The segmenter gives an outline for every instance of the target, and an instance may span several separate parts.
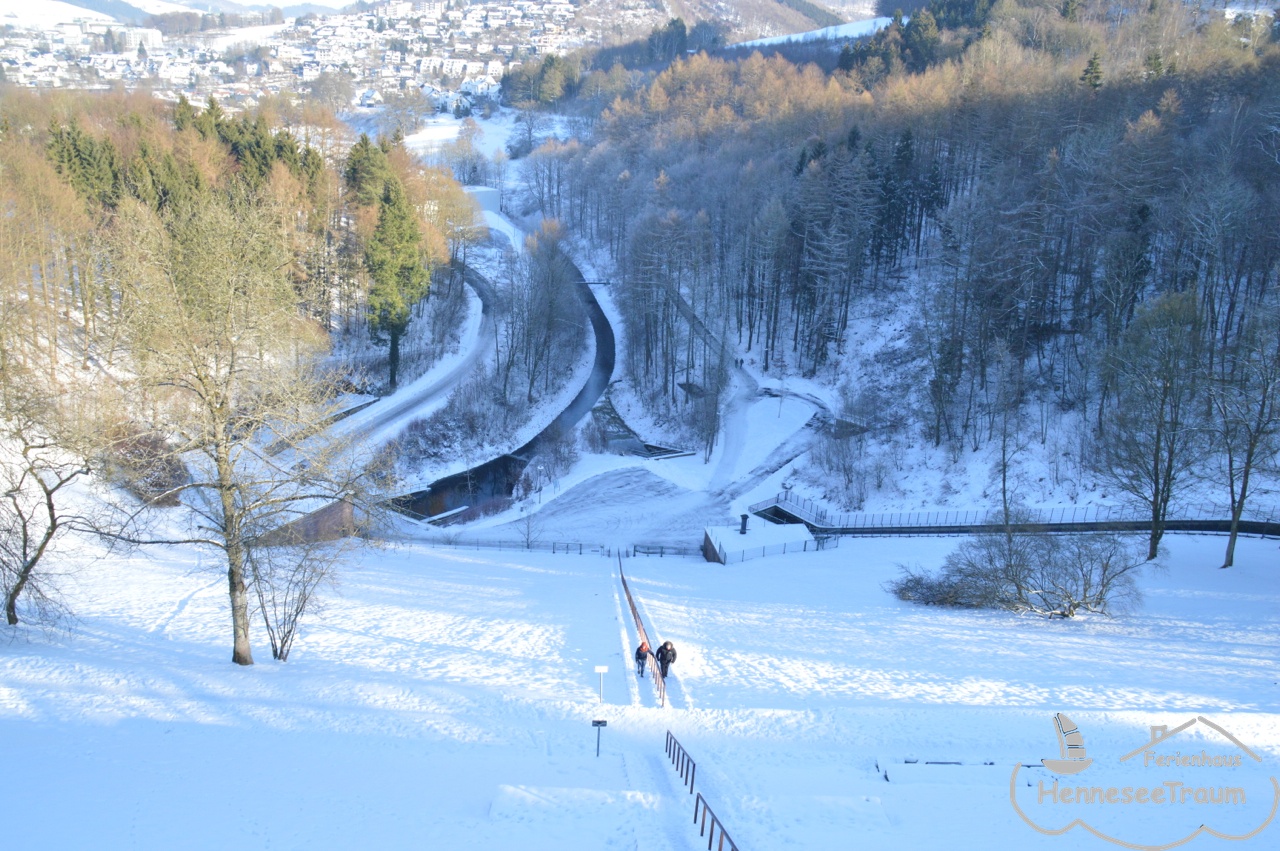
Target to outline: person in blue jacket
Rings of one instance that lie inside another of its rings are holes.
[[[635,652],[635,659],[637,666],[637,673],[639,677],[643,678],[645,673],[645,669],[650,648],[647,642],[643,640]]]

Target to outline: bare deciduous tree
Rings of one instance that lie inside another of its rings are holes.
[[[1196,401],[1201,388],[1200,326],[1192,294],[1171,294],[1144,305],[1115,348],[1108,352],[1105,368],[1114,398],[1096,441],[1093,463],[1099,476],[1130,499],[1146,507],[1151,519],[1148,559],[1156,558],[1170,504],[1192,479],[1203,434]]]
[[[521,543],[529,550],[533,549],[535,545],[541,542],[544,527],[542,521],[537,512],[525,509],[516,524]]]
[[[20,599],[32,608],[28,619],[44,623],[55,621],[63,610],[50,568],[50,556],[57,541],[74,528],[87,525],[87,519],[66,508],[65,498],[72,485],[89,474],[87,460],[66,448],[41,423],[32,398],[14,400],[13,388],[6,388],[0,431],[0,488],[5,489],[0,504],[0,587],[7,624],[18,625]]]
[[[362,459],[315,428],[334,414],[333,385],[312,368],[324,342],[323,333],[305,318],[287,276],[289,258],[273,230],[273,216],[255,199],[242,194],[212,194],[162,220],[139,205],[122,204],[112,238],[112,272],[124,295],[126,338],[138,377],[138,409],[133,414],[168,436],[190,472],[190,479],[175,489],[192,518],[191,542],[217,549],[225,560],[233,630],[233,663],[253,664],[250,642],[250,586],[267,564],[295,593],[272,639],[280,657],[286,655],[294,627],[289,619],[304,612],[316,577],[303,548],[289,546],[309,537],[270,539],[271,534],[321,508],[345,500],[364,500],[372,475]],[[254,548],[269,542],[292,552],[293,568],[282,567],[284,555],[256,556]],[[269,587],[261,590],[267,601],[275,592]]]
[[[1223,375],[1210,382],[1209,391],[1214,413],[1210,429],[1214,443],[1220,452],[1217,478],[1228,489],[1231,511],[1231,527],[1222,568],[1232,567],[1239,525],[1247,501],[1253,494],[1253,477],[1260,463],[1275,455],[1280,446],[1280,310],[1259,308],[1226,361]]]

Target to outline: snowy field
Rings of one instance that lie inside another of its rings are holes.
[[[796,42],[827,41],[863,38],[871,35],[892,23],[892,18],[876,17],[804,32],[763,38],[734,44],[733,47],[763,47]],[[904,17],[904,22],[910,18]]]
[[[0,648],[0,735],[8,772],[6,848],[358,848],[689,849],[698,847],[691,802],[663,754],[665,732],[671,729],[698,763],[696,783],[742,849],[1110,847],[1078,830],[1061,837],[1041,835],[1020,821],[1009,803],[1012,766],[1057,755],[1051,716],[1061,710],[1081,726],[1092,756],[1108,761],[1145,739],[1148,727],[1205,714],[1263,758],[1235,778],[1252,789],[1280,772],[1280,574],[1276,541],[1243,540],[1234,570],[1217,570],[1223,538],[1172,535],[1170,569],[1144,578],[1147,606],[1131,617],[1053,622],[1007,614],[945,611],[901,604],[880,588],[904,560],[934,565],[956,542],[955,538],[845,539],[837,551],[761,559],[726,568],[690,559],[627,559],[623,563],[651,632],[679,647],[667,709],[656,707],[649,680],[636,681],[627,659],[636,640],[612,560],[600,556],[456,550],[410,541],[354,560],[323,614],[308,620],[288,664],[273,663],[260,633],[256,667],[231,666],[224,579],[181,548],[87,565],[66,590],[79,619],[62,633],[19,632]],[[1178,828],[1175,816],[1150,809],[1128,813],[1116,829],[1144,841]],[[1221,745],[1198,728],[1184,733],[1183,753]],[[607,719],[599,758],[591,720]],[[609,666],[599,704],[595,665]],[[1251,844],[1274,849],[1275,827]],[[962,761],[961,766],[925,766],[927,760]]]

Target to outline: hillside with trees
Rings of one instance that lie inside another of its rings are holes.
[[[1031,443],[1052,460],[1057,493],[1072,499],[1083,489],[1118,495],[1150,512],[1154,553],[1166,511],[1193,490],[1239,515],[1264,469],[1275,474],[1280,240],[1280,46],[1270,16],[1228,18],[1177,3],[944,3],[831,56],[829,66],[795,65],[783,55],[720,58],[702,53],[675,61],[643,85],[590,112],[599,99],[581,99],[577,139],[544,143],[524,161],[536,205],[611,258],[628,338],[625,376],[648,414],[688,440],[715,441],[715,417],[740,354],[767,376],[809,379],[840,388],[842,429],[827,429],[809,460],[814,485],[832,502],[855,510],[891,488],[908,446],[923,445],[952,464],[974,454],[989,459],[995,488],[1013,487],[1007,471]]]
[[[343,392],[395,385],[407,366],[399,343],[410,323],[420,321],[438,348],[451,330],[437,318],[460,315],[452,256],[475,232],[473,203],[449,174],[417,164],[398,139],[344,143],[342,128],[325,112],[271,103],[255,114],[229,115],[213,98],[200,109],[181,99],[174,108],[142,95],[33,94],[4,89],[0,96],[0,435],[6,491],[1,507],[0,584],[8,622],[54,623],[60,614],[57,549],[78,535],[95,534],[124,546],[172,541],[199,545],[212,553],[227,573],[236,663],[252,664],[249,613],[261,612],[274,657],[286,659],[297,625],[342,549],[319,548],[281,530],[323,505],[348,504],[350,530],[379,516],[380,467],[344,442],[319,434],[317,426],[336,416]],[[72,490],[90,480],[104,489],[98,501],[69,498]],[[424,307],[432,283],[453,294]],[[367,346],[381,342],[389,348],[384,357],[368,356]],[[79,511],[85,504],[101,506],[90,516]]]

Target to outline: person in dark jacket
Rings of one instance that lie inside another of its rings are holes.
[[[646,640],[642,642],[635,652],[635,659],[637,666],[637,673],[639,677],[644,678],[645,670],[648,656],[650,652],[650,648]]]
[[[668,675],[669,666],[676,661],[676,650],[671,642],[667,641],[658,650],[656,656],[656,660],[660,666],[661,674],[664,680]]]

